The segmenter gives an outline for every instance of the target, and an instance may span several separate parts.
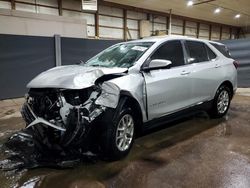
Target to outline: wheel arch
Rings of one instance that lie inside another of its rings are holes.
[[[134,113],[136,120],[135,119],[137,126],[135,127],[136,131],[136,134],[138,134],[142,131],[143,117],[141,108],[139,102],[134,98],[130,92],[122,90],[120,93],[120,100],[124,101],[123,104],[124,105],[131,107]]]
[[[224,85],[227,86],[230,90],[230,98],[232,99],[234,93],[233,89],[233,85],[229,80],[225,80],[227,81],[222,82],[219,86],[216,91],[222,86]]]

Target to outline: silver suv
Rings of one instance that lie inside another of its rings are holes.
[[[227,112],[232,98],[237,88],[237,62],[232,59],[225,46],[219,43],[209,41],[177,36],[156,37],[116,44],[106,49],[83,64],[57,67],[44,72],[35,77],[27,86],[29,90],[21,112],[27,124],[26,129],[30,129],[39,141],[51,149],[54,144],[63,151],[74,148],[78,150],[99,152],[104,158],[114,160],[124,157],[130,150],[136,134],[144,130],[157,126],[177,117],[187,116],[197,111],[204,110],[212,117],[218,118],[224,116]]]

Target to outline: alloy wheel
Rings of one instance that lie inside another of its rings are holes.
[[[217,102],[217,109],[220,114],[221,114],[225,113],[229,105],[229,99],[230,101],[229,97],[229,93],[225,90],[224,90],[219,94]]]
[[[133,117],[129,114],[125,114],[121,119],[117,127],[116,134],[116,144],[117,148],[121,151],[125,151],[125,150],[129,149],[130,146],[132,142],[134,133],[134,122]]]

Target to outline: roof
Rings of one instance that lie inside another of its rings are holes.
[[[142,39],[130,41],[133,42],[157,42],[169,40],[176,39],[180,40],[183,39],[188,39],[192,40],[203,41],[210,42],[209,40],[201,39],[194,38],[185,36],[175,35],[160,35],[162,36],[157,36],[147,37]]]

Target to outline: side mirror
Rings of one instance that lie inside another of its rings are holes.
[[[147,71],[154,70],[158,69],[169,68],[172,63],[170,60],[159,59],[155,59],[150,62],[148,67],[145,67],[141,70]]]

